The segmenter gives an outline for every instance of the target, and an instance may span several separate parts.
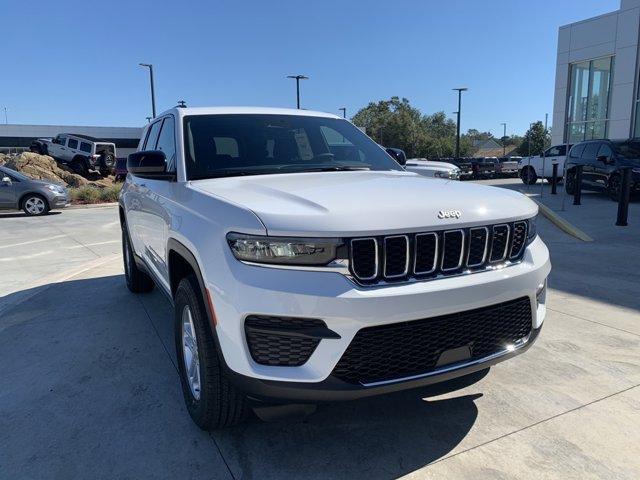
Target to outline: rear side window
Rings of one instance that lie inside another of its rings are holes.
[[[576,144],[570,151],[570,158],[578,159],[581,155],[584,150],[585,146],[585,144]]]
[[[148,134],[147,139],[143,148],[143,150],[155,150],[159,134],[162,121],[156,121],[151,127]]]
[[[73,149],[77,149],[78,147],[78,140],[72,139],[70,138],[68,141],[68,147]]]
[[[158,138],[156,149],[164,152],[166,157],[167,171],[170,172],[175,172],[175,157],[176,151],[174,129],[174,121],[173,117],[166,117],[163,122],[161,131]]]
[[[598,150],[600,146],[600,142],[592,142],[594,143],[590,143],[586,144],[583,152],[581,156],[582,160],[589,161],[593,161],[596,159],[596,155]]]
[[[85,142],[80,142],[80,150],[87,153],[91,153],[91,146],[89,143]]]

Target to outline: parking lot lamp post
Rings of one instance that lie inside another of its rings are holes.
[[[147,67],[149,69],[150,81],[151,98],[152,106],[152,118],[156,117],[155,94],[154,85],[153,68],[153,64],[139,63],[139,65],[143,67]]]
[[[507,123],[504,122],[500,124],[503,126],[503,137],[502,141],[503,145],[503,157],[507,156],[506,155],[506,131]]]
[[[343,118],[347,119],[346,118],[346,107],[342,107],[337,110],[343,111],[342,112],[343,114]]]
[[[290,75],[286,77],[288,78],[297,80],[296,81],[296,90],[297,108],[300,109],[300,80],[304,80],[309,79],[309,77],[302,75]]]
[[[456,151],[455,155],[456,159],[460,159],[460,130],[461,108],[461,98],[462,92],[469,89],[465,87],[457,88],[451,89],[458,92],[458,104],[457,119],[456,142]]]

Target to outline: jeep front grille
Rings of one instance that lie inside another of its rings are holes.
[[[360,283],[366,285],[388,282],[427,279],[442,275],[454,275],[477,272],[489,267],[520,260],[525,250],[527,235],[527,221],[519,221],[493,225],[468,228],[375,237],[355,238],[349,241],[350,274]]]

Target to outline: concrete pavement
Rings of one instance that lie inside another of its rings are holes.
[[[431,388],[348,403],[322,406],[308,419],[266,423],[252,420],[236,428],[205,434],[192,424],[183,404],[175,363],[172,311],[160,293],[134,296],[125,289],[119,252],[119,229],[116,209],[68,210],[59,215],[37,219],[4,215],[0,220],[0,266],[8,275],[0,277],[0,368],[0,478],[393,478],[407,475],[414,478],[639,478],[640,460],[633,450],[640,442],[640,312],[637,290],[640,260],[633,235],[593,227],[594,244],[587,244],[567,236],[543,219],[539,231],[551,249],[554,268],[550,281],[549,313],[539,341],[528,353],[495,367],[478,382],[444,395]]]

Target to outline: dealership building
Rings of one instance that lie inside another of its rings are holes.
[[[0,153],[15,152],[27,150],[33,141],[38,138],[52,138],[62,133],[80,134],[96,138],[105,141],[115,143],[118,156],[121,157],[133,152],[137,147],[141,135],[142,129],[137,127],[108,127],[86,126],[39,125],[0,124]]]
[[[621,0],[620,10],[560,27],[558,41],[552,135],[553,144],[572,143],[586,139],[601,138],[619,139],[640,136],[639,48],[640,44],[640,0]]]

